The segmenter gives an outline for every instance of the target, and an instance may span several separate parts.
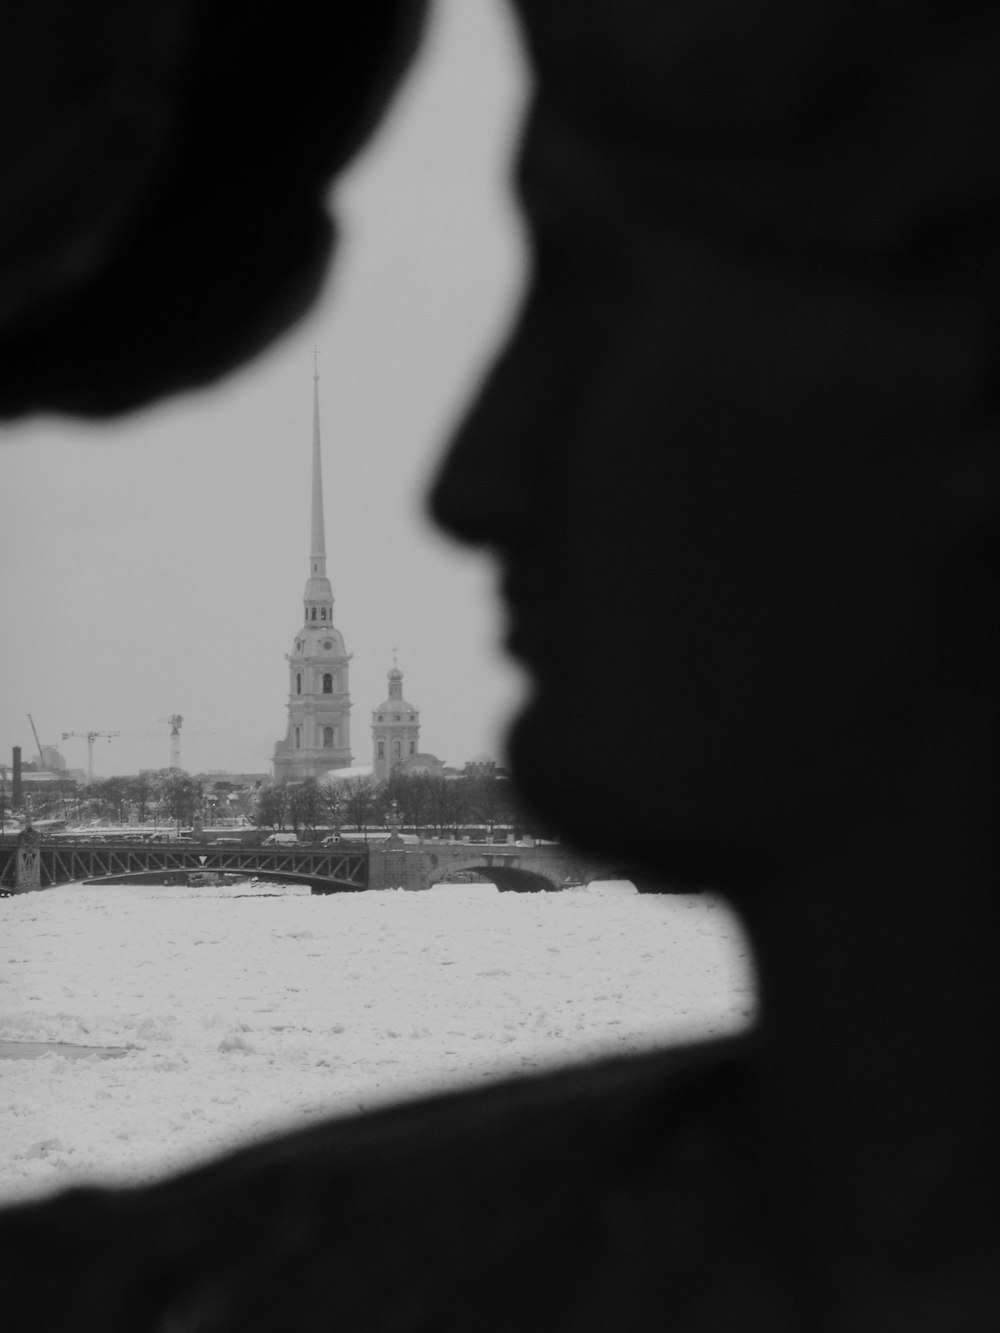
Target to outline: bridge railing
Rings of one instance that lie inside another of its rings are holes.
[[[112,843],[73,842],[64,838],[39,843],[41,888],[75,881],[161,873],[170,875],[211,871],[268,877],[308,883],[320,889],[361,890],[368,886],[368,852],[364,847],[325,847],[304,845],[260,847],[187,842],[157,843],[117,841]],[[17,886],[17,845],[0,845],[0,888],[11,893]]]

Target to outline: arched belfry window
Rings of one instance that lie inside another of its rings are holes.
[[[326,619],[326,609],[324,606],[321,610],[321,619],[324,620]]]
[[[295,728],[295,749],[301,748],[301,729],[298,725]]]
[[[378,757],[381,761],[385,758],[385,742],[381,738],[378,742]]]
[[[401,757],[401,741],[397,740],[393,740],[393,758],[398,761]]]
[[[311,620],[316,621],[316,609],[314,606],[311,610]]]
[[[325,694],[331,694],[333,691],[333,678],[331,673],[324,673],[322,679],[322,692]]]
[[[296,677],[296,693],[301,695],[302,689],[302,674],[297,672]]]
[[[334,730],[332,726],[326,726],[323,730],[323,744],[324,748],[333,748],[334,742]]]

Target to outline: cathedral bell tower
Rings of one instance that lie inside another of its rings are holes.
[[[287,660],[289,664],[288,726],[285,739],[276,743],[273,762],[275,782],[295,781],[351,766],[349,726],[350,703],[348,669],[351,655],[346,652],[343,637],[333,624],[334,600],[326,566],[319,417],[318,374],[314,358],[313,428],[310,569],[303,596],[304,619]]]
[[[372,712],[373,759],[373,774],[377,781],[387,781],[396,767],[418,753],[420,725],[418,710],[404,698],[402,692],[403,674],[395,665],[388,675],[389,697]]]

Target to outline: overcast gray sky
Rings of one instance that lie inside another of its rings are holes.
[[[449,430],[517,301],[523,257],[506,175],[525,89],[515,32],[500,0],[438,0],[420,59],[378,137],[336,190],[335,205],[345,234],[322,303],[289,337],[221,385],[113,423],[84,426],[52,418],[1,430],[0,511],[0,763],[20,743],[26,759],[36,757],[27,714],[32,714],[43,744],[57,744],[72,767],[86,767],[86,741],[61,739],[62,732],[119,731],[121,736],[94,744],[95,777],[168,765],[168,713],[184,715],[180,763],[187,769],[266,770],[286,721],[287,654],[301,619],[301,596],[308,569],[312,346],[319,346],[328,567],[351,663],[352,747],[356,763],[370,762],[370,711],[382,700],[395,646],[407,698],[422,710],[421,746],[458,765],[477,752],[501,753],[503,722],[520,688],[517,674],[498,650],[492,573],[486,561],[447,544],[432,531],[422,513],[422,494]]]

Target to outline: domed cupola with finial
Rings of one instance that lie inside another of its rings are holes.
[[[342,634],[333,624],[334,597],[326,569],[326,557],[319,419],[318,373],[314,355],[313,435],[309,574],[303,596],[303,624],[295,638],[293,652],[287,655],[290,675],[287,736],[275,746],[274,775],[276,782],[314,777],[351,765],[349,726],[350,700],[348,674],[351,655],[346,652]]]
[[[388,674],[388,697],[372,712],[373,760],[373,776],[380,781],[387,780],[396,766],[419,751],[419,711],[402,696],[403,674],[395,664]]]

